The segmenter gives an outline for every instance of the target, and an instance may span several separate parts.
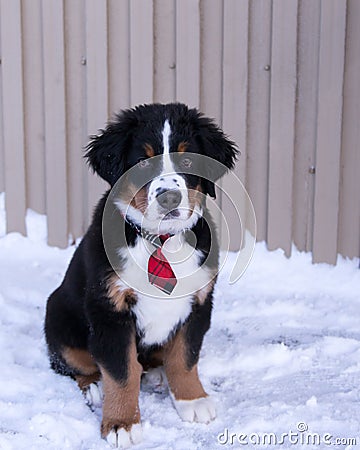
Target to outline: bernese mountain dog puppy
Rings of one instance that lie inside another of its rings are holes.
[[[206,196],[215,197],[215,182],[229,169],[233,168],[237,152],[236,146],[211,119],[205,117],[196,109],[190,109],[183,103],[143,105],[123,111],[98,135],[92,137],[85,156],[93,170],[111,185],[96,207],[90,227],[75,252],[62,283],[49,297],[46,310],[45,333],[51,366],[56,372],[74,378],[83,392],[95,396],[101,379],[103,412],[101,434],[112,446],[124,448],[141,440],[140,413],[138,403],[141,377],[144,371],[157,366],[163,367],[174,406],[183,420],[207,423],[215,418],[215,407],[199,381],[197,365],[204,336],[210,325],[214,287],[218,269],[219,250],[214,223],[206,206]],[[213,169],[208,161],[216,161]]]

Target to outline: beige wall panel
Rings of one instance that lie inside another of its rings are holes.
[[[223,0],[200,0],[200,27],[201,31],[200,40],[200,110],[208,116],[214,118],[216,122],[220,125],[222,124],[222,100],[223,64]]]
[[[59,1],[46,2],[42,3],[44,71],[45,126],[46,181],[46,206],[48,226],[48,241],[50,245],[56,245],[62,247],[66,247],[68,243],[68,231],[67,208],[68,204],[67,193],[67,183],[66,138],[65,101],[64,40],[64,16],[63,3]]]
[[[284,2],[280,0],[273,0],[272,48],[271,81],[270,137],[269,144],[269,179],[268,222],[267,239],[269,249],[283,248],[288,256],[291,252],[292,232],[292,205],[293,167],[295,128],[296,73],[297,23],[297,1]]]
[[[90,172],[83,159],[83,148],[90,136],[103,128],[113,112],[141,103],[180,101],[199,108],[214,118],[238,145],[241,152],[235,172],[245,184],[255,207],[258,227],[258,240],[267,240],[270,248],[282,247],[289,255],[292,241],[301,249],[313,250],[314,261],[335,262],[338,251],[349,257],[360,256],[360,214],[359,185],[360,161],[358,120],[360,100],[359,76],[360,8],[358,0],[27,0],[0,0],[0,192],[6,190],[7,230],[25,232],[26,207],[48,213],[49,243],[60,246],[67,246],[69,233],[75,238],[84,233],[91,217],[93,208],[108,185]],[[231,249],[240,248],[240,225],[230,200],[218,191],[217,205],[221,204],[232,233]],[[236,183],[227,176],[220,185],[233,196],[237,194]],[[313,165],[316,173],[310,173]]]
[[[339,200],[340,157],[341,139],[342,106],[345,40],[346,3],[335,0],[327,0],[321,2],[321,27],[319,73],[318,116],[315,192],[314,213],[313,256],[314,262],[325,262],[336,263],[338,224]]]
[[[176,53],[175,30],[176,23],[175,16],[175,0],[154,0],[154,102],[167,103],[175,101],[176,65]]]
[[[298,53],[298,78],[296,112],[295,139],[294,171],[293,206],[293,239],[296,246],[301,250],[312,251],[313,207],[315,176],[313,169],[315,166],[317,114],[318,67],[320,29],[320,0],[300,0],[299,4]]]
[[[87,168],[83,157],[84,151],[83,149],[87,139],[86,132],[86,59],[85,36],[85,20],[84,16],[85,6],[84,0],[65,0],[64,4],[65,22],[65,58],[66,92],[66,110],[67,132],[66,136],[67,158],[68,213],[69,233],[75,239],[83,234],[87,213],[84,207],[86,203],[85,190],[85,182],[87,174]]]
[[[5,162],[4,155],[5,150],[4,147],[4,136],[3,113],[3,104],[2,85],[3,85],[1,65],[1,60],[0,62],[0,193],[5,192],[5,177],[4,166]],[[0,23],[0,55],[2,54],[1,37],[1,20]],[[1,15],[1,8],[0,10]],[[1,7],[1,3],[0,6]]]
[[[7,232],[17,231],[25,234],[25,216],[26,210],[24,136],[23,105],[23,85],[22,46],[21,9],[20,0],[0,0],[0,26],[2,50],[2,67],[3,121],[4,167],[6,195],[5,199]]]
[[[339,214],[338,252],[351,258],[359,256],[360,248],[360,129],[359,125],[360,111],[360,29],[359,25],[360,9],[360,2],[356,0],[348,1],[345,66],[343,120],[342,141]]]
[[[246,186],[255,209],[257,224],[257,240],[265,240],[267,235],[268,169],[269,125],[270,101],[270,73],[271,55],[271,21],[272,1],[268,0],[249,1],[250,6],[249,13],[249,55],[248,78],[248,100],[247,163]]]
[[[86,8],[86,43],[87,75],[87,132],[88,136],[97,134],[99,130],[104,127],[108,119],[109,114],[108,107],[108,64],[107,17],[107,3],[96,0],[86,0],[85,4]],[[87,191],[87,221],[90,221],[96,204],[108,186],[107,183],[102,180],[89,169],[87,181],[88,182]]]
[[[249,0],[224,0],[223,40],[223,104],[222,108],[223,114],[223,129],[238,146],[240,152],[235,170],[237,176],[245,184],[247,152],[247,99],[248,77],[248,34]],[[244,226],[246,222],[245,212],[243,208],[238,214],[225,194],[222,198],[222,208],[230,225],[230,235],[231,249],[236,250],[241,247],[241,225],[239,221],[239,214]],[[222,185],[223,189],[233,195],[240,195],[238,187],[233,185],[231,178],[225,176]]]
[[[130,24],[129,22],[130,14],[129,10],[130,8],[128,0],[110,0],[108,3],[108,68],[109,90],[109,112],[111,116],[121,109],[129,107],[130,103]]]
[[[176,0],[176,97],[177,101],[183,102],[192,107],[199,107],[200,101],[200,7],[199,0]]]
[[[200,102],[199,109],[207,116],[214,119],[216,123],[221,126],[222,122],[222,60],[223,56],[222,52],[223,48],[223,4],[222,0],[201,0],[199,4],[200,10]],[[214,219],[218,225],[218,231],[222,235],[222,226],[220,210],[222,206],[222,194],[220,188],[222,184],[222,179],[217,182],[219,187],[216,191],[217,196],[216,201],[218,208],[209,201],[208,204]]]
[[[5,162],[4,152],[3,135],[3,127],[2,108],[3,102],[1,88],[0,91],[0,193],[6,192],[5,191],[5,174],[4,170]],[[1,70],[0,73],[0,86],[2,86],[2,79]]]
[[[130,3],[130,103],[132,107],[140,104],[153,102],[153,4],[151,0],[132,0]]]
[[[42,16],[40,0],[22,1],[23,45],[24,96],[25,151],[26,157],[26,184],[27,206],[41,213],[45,213],[45,151],[44,118],[43,65],[41,23]]]
[[[248,31],[249,9],[249,0],[224,0],[224,17],[223,34],[224,38],[223,49],[223,115],[222,119],[224,129],[231,139],[236,142],[241,153],[239,156],[236,171],[245,184],[247,149],[247,103],[248,81]]]

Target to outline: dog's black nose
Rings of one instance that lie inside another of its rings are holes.
[[[157,193],[156,198],[161,207],[167,212],[171,211],[178,207],[181,201],[182,194],[181,194],[180,190],[176,189],[160,189]]]

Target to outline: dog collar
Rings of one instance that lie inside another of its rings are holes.
[[[136,231],[139,236],[141,236],[152,244],[156,248],[149,258],[148,263],[148,279],[150,283],[168,295],[170,295],[177,284],[177,280],[169,262],[164,255],[162,251],[162,248],[164,244],[169,238],[173,236],[172,234],[166,234],[162,235],[152,234],[142,229],[132,222],[124,215],[124,220]]]

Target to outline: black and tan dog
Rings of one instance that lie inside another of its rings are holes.
[[[236,152],[235,146],[211,120],[182,104],[154,104],[123,111],[97,136],[93,137],[88,146],[86,156],[91,167],[112,186],[121,178],[120,193],[110,205],[112,209],[107,225],[114,233],[113,245],[119,260],[114,268],[103,242],[103,216],[105,205],[111,194],[107,192],[97,205],[91,225],[75,253],[61,285],[51,295],[47,304],[45,332],[52,367],[56,372],[73,377],[85,392],[101,379],[104,393],[101,433],[113,446],[124,447],[139,441],[141,434],[138,400],[142,371],[150,367],[163,366],[175,407],[183,420],[207,423],[215,418],[215,410],[198,377],[197,364],[204,335],[210,326],[213,292],[218,266],[218,247],[213,224],[205,203],[206,194],[215,197],[214,183],[228,168],[233,168]],[[198,155],[204,155],[221,163],[220,168],[213,176],[206,173],[206,167],[199,168]],[[180,247],[185,257],[174,259]]]

